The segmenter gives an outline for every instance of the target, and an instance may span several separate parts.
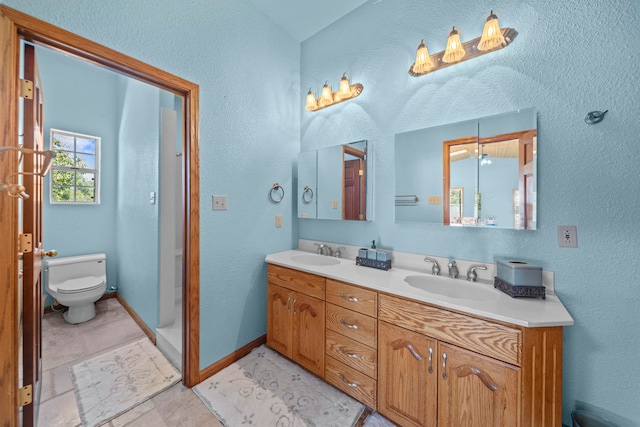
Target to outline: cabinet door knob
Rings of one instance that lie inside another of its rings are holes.
[[[431,374],[433,371],[432,361],[433,349],[430,347],[429,346],[428,353],[429,353],[428,358],[428,372]]]
[[[447,359],[447,355],[443,351],[442,356],[442,378],[443,380],[447,380],[446,365]]]

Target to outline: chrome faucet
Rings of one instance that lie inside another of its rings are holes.
[[[473,282],[477,281],[477,274],[476,270],[487,270],[487,266],[485,265],[477,264],[479,265],[471,265],[467,271],[467,280]]]
[[[318,248],[317,250],[317,254],[330,256],[334,253],[333,252],[330,246],[324,244],[314,243]]]
[[[334,252],[334,256],[337,258],[341,258],[342,254],[342,251],[347,249],[344,247],[338,247]]]
[[[426,262],[431,262],[432,264],[432,274],[435,275],[439,275],[440,273],[440,267],[437,261],[433,258],[429,257],[425,257],[424,260]]]
[[[459,274],[459,271],[456,263],[454,259],[450,259],[449,263],[448,264],[448,269],[449,273],[448,274],[450,278],[457,278]]]

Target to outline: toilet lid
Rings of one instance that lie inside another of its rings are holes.
[[[61,283],[58,287],[58,292],[65,294],[67,294],[88,291],[98,288],[104,284],[104,280],[98,277],[89,276],[87,277],[67,280]]]

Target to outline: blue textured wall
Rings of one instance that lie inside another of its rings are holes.
[[[300,221],[300,238],[363,245],[375,238],[380,246],[405,251],[490,262],[496,254],[518,255],[535,260],[546,269],[555,271],[556,290],[577,324],[564,330],[563,412],[566,423],[572,408],[581,407],[609,416],[621,426],[640,426],[640,375],[636,360],[640,347],[638,308],[640,301],[637,267],[640,254],[638,223],[640,157],[638,125],[640,114],[640,92],[635,80],[640,62],[640,14],[635,0],[553,2],[549,0],[509,2],[422,0],[384,1],[372,0],[301,44],[301,110],[304,106],[304,93],[311,85],[318,90],[327,78],[335,84],[344,71],[365,90],[357,99],[315,113],[303,112],[301,124],[302,150],[363,138],[370,140],[375,152],[375,222],[360,224],[312,220]],[[532,106],[539,110],[538,231],[448,228],[434,224],[394,224],[394,133],[506,112]],[[432,53],[443,50],[447,35],[453,25],[460,29],[463,42],[479,35],[490,8],[497,11],[502,27],[514,27],[519,33],[512,46],[416,79],[406,72],[414,60],[417,46],[423,37]],[[578,249],[557,248],[557,225],[578,225]],[[582,121],[588,111],[610,109],[605,121],[592,127]]]
[[[118,260],[118,291],[151,330],[155,330],[158,324],[159,290],[159,204],[149,202],[151,192],[155,192],[159,198],[160,120],[160,91],[156,88],[131,79],[120,81],[119,89],[120,113],[118,143],[118,187],[115,232]]]
[[[118,86],[118,75],[100,68],[75,60],[45,48],[36,48],[37,56],[44,89],[45,145],[49,147],[50,132],[52,128],[101,137],[100,169],[101,203],[96,205],[49,204],[49,175],[45,179],[45,195],[43,209],[44,243],[47,250],[56,249],[61,257],[105,252],[107,256],[107,278],[109,286],[116,285],[117,258],[114,232],[117,188],[116,167],[119,113],[116,94]]]
[[[8,0],[5,4],[189,80],[200,86],[201,270],[201,368],[206,367],[266,333],[266,270],[264,255],[297,246],[297,223],[293,209],[293,166],[299,149],[300,123],[300,45],[254,7],[249,0],[195,0],[186,6],[181,2],[161,0],[150,3],[116,0],[108,2],[25,0]],[[286,196],[279,205],[269,202],[268,191],[276,181],[285,188]],[[212,194],[229,196],[227,212],[211,211]],[[283,214],[283,228],[275,228],[275,214]],[[139,242],[138,252],[144,251],[146,242]]]

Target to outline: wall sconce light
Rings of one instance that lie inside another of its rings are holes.
[[[21,175],[32,175],[44,177],[49,171],[56,154],[55,152],[50,150],[46,151],[40,151],[19,147],[0,147],[0,153],[10,151],[19,152],[21,155],[26,154],[33,154],[41,156],[44,158],[42,163],[40,172],[16,172],[11,174],[6,177],[7,183],[0,182],[0,191],[6,191],[10,197],[16,197],[28,200],[29,196],[25,191],[25,187],[19,184],[10,184],[9,182],[13,177]]]
[[[464,43],[460,42],[460,32],[454,26],[450,33],[445,50],[429,56],[424,40],[419,44],[416,56],[416,60],[409,69],[409,74],[415,77],[423,75],[449,66],[458,63],[501,49],[507,46],[514,40],[518,33],[515,29],[509,28],[500,29],[497,16],[492,10],[486,20],[482,35],[479,37]]]
[[[306,105],[305,109],[311,111],[316,111],[327,107],[359,96],[363,89],[363,85],[359,83],[350,84],[346,73],[341,77],[339,89],[334,93],[328,82],[325,83],[322,89],[320,97],[316,98],[311,88],[307,95]]]

